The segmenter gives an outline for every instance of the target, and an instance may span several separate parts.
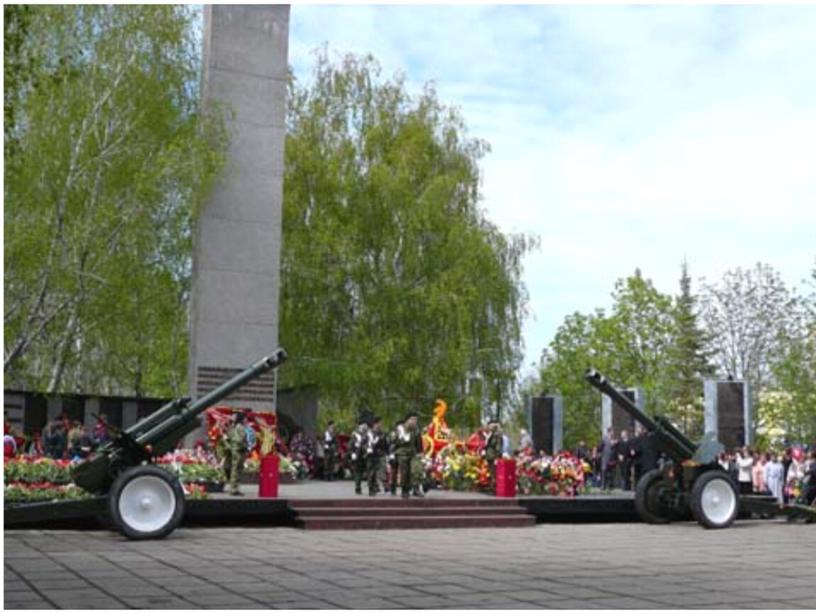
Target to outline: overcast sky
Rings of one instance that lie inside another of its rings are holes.
[[[341,6],[293,5],[291,12],[289,59],[297,78],[306,79],[313,65],[312,51],[325,42],[333,52],[373,53],[389,76],[401,70],[415,89],[428,80],[435,80],[441,101],[459,107],[473,136],[487,140],[493,149],[482,162],[484,206],[489,217],[506,232],[532,232],[541,236],[542,248],[526,258],[524,279],[530,295],[531,316],[525,324],[526,367],[536,360],[568,313],[609,306],[615,280],[639,268],[664,292],[676,293],[681,264],[685,257],[696,289],[700,277],[717,280],[726,269],[766,262],[778,269],[789,284],[799,286],[816,262],[816,7],[683,6],[679,7],[433,6]]]

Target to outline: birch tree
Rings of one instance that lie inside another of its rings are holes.
[[[198,109],[199,51],[190,8],[171,6],[30,6],[24,16],[6,22],[6,32],[16,35],[11,65],[27,65],[29,72],[17,71],[3,93],[12,105],[4,114],[13,124],[6,127],[7,153],[4,190],[5,254],[4,370],[7,380],[51,392],[81,388],[85,391],[163,394],[182,389],[186,364],[186,293],[189,280],[190,215],[210,186],[222,162],[224,136],[219,119],[202,117]]]

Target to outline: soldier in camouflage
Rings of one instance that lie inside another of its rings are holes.
[[[503,441],[502,432],[498,421],[492,420],[488,425],[489,431],[482,454],[487,462],[490,474],[491,488],[495,489],[496,481],[496,461],[501,458],[502,452],[502,445]]]
[[[417,461],[421,469],[421,458],[422,446],[416,413],[410,413],[403,422],[397,428],[397,436],[395,454],[397,460],[403,498],[408,498],[412,491],[415,496],[423,496],[421,489],[421,480],[418,480]]]
[[[366,451],[366,468],[369,496],[375,496],[380,490],[380,486],[385,480],[385,456],[387,452],[388,441],[385,432],[383,431],[380,419],[375,417],[367,434]]]
[[[225,456],[224,469],[228,479],[228,491],[231,495],[238,496],[244,495],[240,492],[239,484],[241,473],[247,452],[247,436],[244,424],[245,415],[239,411],[234,413],[233,422],[224,434],[225,442]]]

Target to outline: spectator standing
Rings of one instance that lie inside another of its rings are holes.
[[[617,441],[615,438],[613,429],[610,427],[607,432],[607,436],[603,440],[601,444],[602,483],[602,488],[606,490],[611,489],[614,483],[614,475],[617,462],[616,453]]]
[[[759,494],[764,494],[766,490],[766,487],[764,479],[764,474],[765,460],[763,455],[755,452],[753,455],[754,463],[752,470],[752,478],[753,492]]]
[[[740,494],[751,494],[753,490],[752,479],[752,471],[754,460],[748,447],[743,447],[742,451],[737,453],[738,481]]]
[[[512,456],[512,444],[509,436],[506,432],[502,431],[501,433],[502,441],[502,457],[508,458]]]
[[[805,471],[805,475],[803,483],[804,488],[803,495],[805,504],[813,506],[816,501],[816,449],[810,453],[810,459]]]
[[[4,436],[4,458],[9,459],[15,457],[17,452],[17,444],[15,439],[13,435],[13,432],[10,428],[5,431]]]
[[[792,460],[788,469],[785,481],[785,489],[787,496],[787,502],[793,502],[795,497],[793,493],[794,488],[801,483],[805,476],[806,470],[805,458],[802,449],[797,447],[792,452]]]
[[[784,451],[784,455],[782,459],[783,471],[783,483],[787,483],[788,472],[793,460],[792,455],[792,449],[788,446]],[[787,487],[785,490],[784,495],[786,504],[788,501]]]
[[[575,457],[580,460],[583,461],[587,460],[589,456],[589,452],[586,446],[586,444],[583,440],[578,442],[578,444],[575,449],[574,452]]]
[[[768,460],[765,465],[764,470],[764,480],[767,488],[770,493],[777,501],[780,507],[784,506],[784,468],[777,455],[767,454]]]
[[[532,450],[534,445],[533,440],[531,436],[526,429],[521,429],[520,434],[520,439],[519,448],[522,450]]]
[[[622,486],[625,491],[629,491],[632,489],[631,484],[632,477],[631,476],[633,455],[632,440],[630,442],[628,430],[621,430],[621,439],[618,444],[617,454],[621,471],[621,476]]]

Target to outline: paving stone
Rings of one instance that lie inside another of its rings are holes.
[[[544,524],[528,529],[502,529],[499,548],[496,530],[383,531],[366,533],[362,544],[359,533],[312,533],[286,529],[229,528],[183,529],[163,541],[130,542],[108,532],[9,531],[4,534],[5,600],[8,609],[36,604],[40,608],[53,608],[53,601],[106,603],[113,608],[355,608],[449,608],[692,608],[811,608],[816,569],[811,562],[813,531],[779,522],[750,521],[724,531],[705,531],[692,524],[653,526],[638,524]],[[394,545],[407,537],[423,547],[397,551]],[[598,551],[615,552],[616,565],[598,559]]]

